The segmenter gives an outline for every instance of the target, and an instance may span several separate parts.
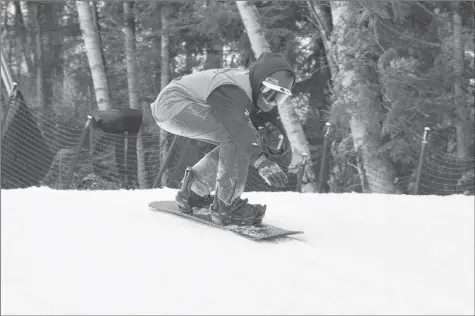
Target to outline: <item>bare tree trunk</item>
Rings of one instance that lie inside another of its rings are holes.
[[[15,41],[15,50],[14,48],[15,54],[15,62],[11,65],[15,67],[14,68],[16,73],[16,77],[18,81],[21,81],[22,74],[23,60],[23,53],[24,49],[22,47],[21,38],[24,36],[18,31],[22,30],[17,22],[17,18],[15,18],[15,27],[16,31],[15,32],[17,35]]]
[[[169,83],[170,79],[170,69],[169,46],[169,26],[168,11],[166,7],[162,7],[161,12],[162,29],[161,40],[161,90]]]
[[[94,1],[91,4],[91,8],[93,24],[94,29],[97,34],[99,34],[99,45],[101,54],[103,61],[105,72],[107,75],[107,64],[105,58],[104,51],[102,43],[102,39],[100,35],[101,34],[101,30],[98,15],[97,3],[98,2]]]
[[[336,96],[335,103],[344,104],[350,116],[350,125],[354,148],[357,154],[359,171],[364,192],[381,193],[395,193],[393,167],[388,157],[377,153],[382,144],[380,137],[381,133],[380,122],[381,97],[376,69],[377,69],[375,53],[366,47],[364,54],[358,54],[358,35],[349,31],[365,27],[357,23],[358,15],[358,3],[350,1],[344,2],[332,2],[332,16],[336,19],[332,22],[335,26],[332,38],[334,54],[337,58],[340,69],[334,80]]]
[[[270,47],[265,38],[265,30],[261,25],[259,21],[259,15],[257,9],[254,4],[250,3],[246,1],[236,1],[237,6],[242,20],[244,25],[256,58],[257,58],[264,52],[270,52]]]
[[[170,69],[169,46],[169,27],[168,10],[166,6],[162,6],[161,11],[161,20],[162,24],[161,31],[162,29],[161,36],[161,89],[166,87],[170,80]],[[168,134],[165,130],[161,129],[160,132],[160,161],[162,164],[165,160],[168,152]],[[167,181],[166,172],[161,180],[162,187],[166,186]]]
[[[152,14],[153,18],[152,29],[151,31],[153,35],[151,41],[151,45],[153,53],[160,57],[160,58],[155,58],[152,63],[153,71],[153,75],[152,79],[153,85],[153,95],[157,95],[161,91],[161,45],[161,5],[157,2],[153,2],[153,10]]]
[[[64,41],[60,41],[56,38],[57,30],[62,29],[64,24],[63,13],[64,3],[44,3],[41,5],[42,11],[42,17],[43,41],[43,75],[45,79],[44,86],[44,99],[50,110],[54,110],[59,103],[62,96],[58,94],[59,90],[57,85],[61,83],[59,79],[64,65],[64,56],[63,52],[65,47]],[[76,112],[80,110],[75,108]]]
[[[126,64],[127,72],[128,91],[129,99],[129,104],[132,109],[140,109],[139,94],[139,90],[137,78],[138,74],[136,64],[136,60],[135,56],[136,52],[135,35],[135,28],[134,3],[132,2],[124,2],[123,5],[125,19],[124,24],[123,31],[125,35]]]
[[[32,2],[22,1],[21,0],[20,5],[22,9],[22,14],[27,32],[27,36],[26,41],[27,48],[25,52],[29,52],[29,57],[31,60],[31,69],[30,67],[31,74],[31,78],[27,81],[27,85],[26,89],[27,93],[27,97],[30,104],[36,106],[34,99],[36,95],[36,75],[34,75],[36,71],[35,67],[37,58],[36,51],[35,46],[36,48],[35,30],[34,32],[35,27],[33,22],[34,18],[32,17],[35,10],[32,7]]]
[[[462,19],[460,11],[460,2],[457,1],[452,3],[453,13],[453,52],[455,76],[454,86],[455,100],[457,106],[457,111],[458,121],[455,125],[456,129],[457,149],[456,153],[458,158],[466,158],[469,154],[469,150],[470,142],[469,138],[470,134],[470,124],[467,124],[467,118],[469,115],[468,110],[463,105],[459,104],[459,99],[464,97],[463,79],[464,67],[464,58],[465,44],[462,35]]]
[[[126,55],[127,73],[128,91],[130,108],[140,110],[142,111],[139,95],[138,73],[137,69],[135,35],[135,25],[134,2],[124,2],[123,6],[125,18],[123,30],[125,34],[125,43]],[[149,188],[147,180],[147,176],[143,141],[142,134],[142,128],[138,131],[136,146],[137,155],[138,181],[140,189],[145,189]]]
[[[33,31],[35,38],[36,47],[35,51],[36,57],[35,62],[36,94],[36,102],[39,108],[45,111],[44,88],[43,62],[43,44],[41,28],[39,21],[40,13],[39,3],[31,2],[29,9],[31,10],[30,14],[30,18],[32,23]]]
[[[302,158],[304,154],[311,160],[310,150],[300,121],[291,102],[290,101],[278,106],[280,116],[292,147],[292,156],[291,163],[289,167],[290,170],[296,170],[296,166],[302,162]],[[270,47],[265,38],[265,31],[259,21],[259,17],[257,9],[254,4],[243,1],[236,1],[236,3],[251,43],[252,48],[257,59],[263,52],[270,52]],[[307,167],[304,176],[308,183],[305,186],[304,190],[315,192],[318,186],[316,182],[316,177],[313,168]]]
[[[105,68],[103,57],[101,52],[100,41],[100,36],[95,29],[93,22],[92,16],[88,2],[83,0],[76,1],[76,5],[78,12],[83,39],[85,44],[88,61],[93,81],[97,105],[100,110],[107,110],[112,108]]]
[[[20,46],[23,51],[21,58],[25,61],[26,65],[26,72],[30,74],[33,68],[33,63],[31,59],[31,52],[27,43],[27,38],[28,32],[24,22],[21,7],[19,2],[14,2],[15,8],[15,22],[17,29],[21,35],[17,38],[20,42]]]

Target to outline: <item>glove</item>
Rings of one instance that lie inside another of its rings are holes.
[[[280,168],[277,164],[269,160],[265,155],[260,155],[254,163],[254,167],[258,169],[259,174],[269,185],[277,187],[283,187],[287,184],[288,180],[286,175]]]
[[[289,139],[285,139],[285,136],[281,134],[279,136],[279,142],[275,149],[269,146],[267,146],[267,150],[270,155],[273,156],[282,156],[286,155],[289,151],[290,148],[288,140]]]
[[[262,145],[261,146],[262,150],[272,156],[283,156],[287,154],[290,148],[289,143],[284,134],[276,127],[271,123],[266,123],[265,126],[260,126],[258,129],[260,136]]]

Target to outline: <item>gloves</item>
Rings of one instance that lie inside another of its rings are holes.
[[[254,163],[254,167],[258,169],[259,174],[269,185],[277,187],[283,187],[287,184],[288,180],[286,175],[280,168],[277,164],[269,160],[265,155],[260,155]]]
[[[271,123],[266,123],[265,126],[259,126],[258,130],[262,141],[262,147],[261,145],[262,150],[272,156],[283,156],[287,154],[290,148],[289,143],[284,134],[276,127]],[[278,145],[282,145],[279,147]]]

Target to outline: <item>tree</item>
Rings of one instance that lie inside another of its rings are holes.
[[[123,28],[125,36],[126,62],[127,66],[127,78],[130,108],[142,111],[139,95],[138,75],[136,63],[135,25],[134,2],[124,2],[123,6],[125,19]],[[145,160],[144,148],[142,134],[142,129],[140,129],[137,136],[136,147],[137,156],[138,180],[140,189],[147,189],[149,186],[147,180],[147,170]]]
[[[31,73],[34,68],[33,63],[31,59],[31,51],[26,39],[27,37],[27,29],[24,22],[22,11],[20,4],[20,2],[14,2],[15,10],[15,21],[16,29],[18,30],[19,36],[17,36],[18,45],[21,49],[22,53],[15,56],[21,60],[17,60],[17,63],[21,64],[22,58],[25,62],[27,72]]]
[[[355,1],[331,2],[334,29],[332,36],[333,45],[332,49],[339,68],[338,72],[333,79],[335,94],[334,106],[344,107],[348,115],[349,125],[354,148],[356,154],[359,174],[364,192],[377,193],[390,193],[395,192],[394,181],[394,172],[392,164],[387,154],[378,152],[382,145],[381,134],[382,100],[377,71],[378,53],[379,49],[373,41],[369,31],[369,23],[362,23],[362,14],[366,12],[359,2]],[[365,17],[371,20],[371,16]]]
[[[169,17],[168,19],[169,10],[166,6],[162,6],[161,11],[161,20],[162,24],[161,33],[161,90],[163,90],[168,84],[170,80],[170,61],[169,50],[170,32]],[[160,131],[160,161],[162,164],[165,160],[169,149],[168,142],[168,132],[162,129]],[[166,176],[161,179],[162,186],[166,186],[167,181]]]
[[[100,110],[107,110],[112,109],[112,105],[110,97],[108,84],[103,56],[101,51],[100,36],[94,26],[93,19],[88,2],[83,0],[77,0],[76,5],[80,22],[80,26],[82,33],[89,65],[92,76],[97,105]]]
[[[156,2],[153,3],[154,6],[152,12],[153,21],[152,26],[151,34],[152,34],[151,44],[152,52],[158,56],[161,56],[161,9],[161,5]],[[154,96],[158,95],[162,88],[161,84],[161,57],[156,58],[152,59],[152,67],[153,73],[151,74],[152,78],[153,86],[152,91],[154,92]]]
[[[270,52],[270,47],[265,38],[265,31],[260,22],[259,21],[259,14],[255,5],[246,1],[236,1],[236,3],[248,36],[252,46],[256,59],[264,52]]]
[[[39,3],[35,2],[29,3],[30,16],[32,23],[33,31],[35,38],[36,47],[35,52],[35,64],[36,86],[36,98],[38,106],[43,110],[45,110],[45,99],[44,92],[45,88],[44,84],[43,67],[43,43],[42,32],[40,23],[39,19],[40,15],[40,7]]]
[[[310,158],[311,156],[307,141],[300,122],[293,106],[288,100],[285,104],[278,104],[278,110],[289,141],[292,147],[292,157],[290,169],[294,169],[303,160],[302,156],[305,155]],[[257,9],[253,4],[243,1],[236,1],[237,5],[253,49],[254,53],[257,59],[263,52],[270,52],[269,45],[264,36],[265,32],[259,21],[259,17]],[[312,168],[305,168],[306,172],[305,176],[307,180],[307,184],[302,189],[306,191],[316,191],[317,185],[315,182],[315,176]]]
[[[312,0],[307,2],[310,13],[313,19],[312,22],[316,25],[319,32],[320,33],[320,37],[324,46],[325,56],[330,69],[330,72],[332,77],[336,75],[338,71],[338,66],[335,62],[334,58],[331,54],[331,35],[333,31],[333,27],[332,14],[331,7],[329,1],[322,1]]]
[[[453,14],[453,48],[454,70],[455,77],[454,86],[455,102],[457,106],[457,122],[455,125],[456,130],[457,148],[456,153],[458,158],[465,158],[469,156],[470,138],[470,132],[471,126],[468,118],[469,114],[469,109],[463,103],[466,93],[464,90],[464,82],[465,46],[462,34],[462,24],[461,7],[459,1],[452,2]]]

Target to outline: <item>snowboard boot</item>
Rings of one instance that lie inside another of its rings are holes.
[[[191,185],[194,178],[194,173],[191,167],[186,167],[185,173],[180,190],[178,192],[175,199],[181,211],[187,213],[193,213],[193,208],[207,208],[211,205],[213,201],[213,196],[209,195],[205,197],[202,197],[191,190]]]
[[[265,214],[266,206],[258,204],[249,204],[247,199],[237,198],[232,204],[228,206],[215,195],[213,204],[210,207],[211,218],[213,222],[223,225],[229,225],[233,224],[242,225],[260,225]]]

